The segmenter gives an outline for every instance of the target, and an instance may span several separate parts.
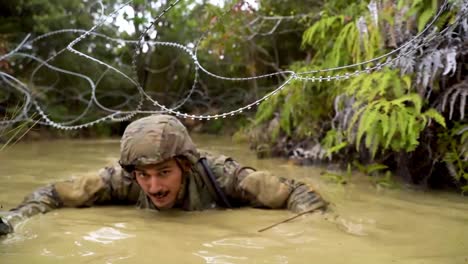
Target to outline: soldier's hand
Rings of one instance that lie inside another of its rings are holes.
[[[296,213],[310,212],[317,210],[325,210],[328,204],[323,200],[321,196],[307,185],[301,185],[294,190],[291,194],[288,201],[288,208],[292,211]]]
[[[272,175],[266,171],[256,171],[247,175],[239,184],[240,188],[244,191],[254,196],[256,201],[254,202],[260,205],[275,209],[279,208],[283,208],[286,202],[291,191],[288,185],[282,182],[279,178]]]
[[[13,228],[5,221],[1,218],[0,219],[0,236],[2,236],[10,233],[13,232]]]

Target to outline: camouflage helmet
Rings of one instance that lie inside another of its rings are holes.
[[[120,158],[119,164],[127,171],[132,171],[137,166],[159,163],[179,155],[185,156],[191,160],[196,160],[200,156],[185,127],[178,119],[173,116],[167,115],[152,115],[137,120],[131,123],[126,129],[121,139]]]

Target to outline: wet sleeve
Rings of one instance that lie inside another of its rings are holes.
[[[223,189],[226,193],[228,197],[236,201],[256,207],[263,207],[275,209],[286,208],[297,213],[319,209],[325,209],[327,204],[316,190],[307,184],[290,179],[276,176],[268,171],[257,171],[252,168],[243,166],[232,159],[223,156],[214,161],[215,167],[219,167],[223,161],[222,172],[217,168],[217,174],[224,174],[217,179],[220,181]]]
[[[43,187],[39,188],[25,198],[21,204],[10,211],[10,214],[3,219],[13,226],[23,219],[41,213],[46,213],[54,209],[65,207],[86,207],[94,205],[107,204],[135,204],[138,198],[139,192],[139,187],[117,164],[100,170],[98,174],[83,175],[79,177],[75,177],[68,180],[59,182]]]

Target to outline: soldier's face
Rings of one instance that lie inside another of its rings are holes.
[[[148,195],[155,206],[160,209],[165,209],[172,208],[175,203],[182,184],[182,170],[174,159],[173,159],[160,163],[137,167],[134,172],[136,180],[146,194]]]

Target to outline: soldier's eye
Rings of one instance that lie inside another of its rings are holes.
[[[169,170],[163,170],[159,173],[163,176],[166,176],[170,174],[171,171]]]
[[[142,178],[146,178],[148,175],[146,173],[137,171],[135,172],[136,176],[137,177]]]

